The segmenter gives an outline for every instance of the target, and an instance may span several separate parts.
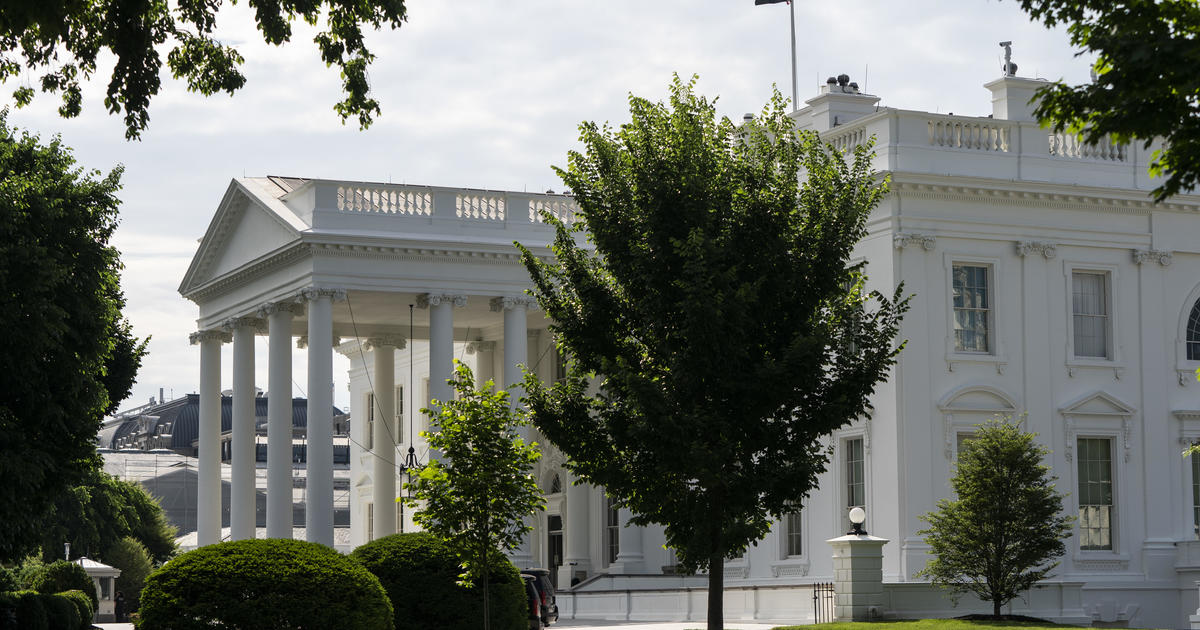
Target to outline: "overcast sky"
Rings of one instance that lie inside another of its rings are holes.
[[[563,188],[549,167],[563,164],[582,120],[626,122],[628,93],[661,100],[673,74],[700,76],[698,92],[719,97],[718,110],[734,119],[761,109],[774,85],[791,96],[788,8],[785,4],[754,6],[753,0],[457,0],[408,0],[409,21],[402,29],[372,34],[367,41],[378,58],[369,70],[373,92],[384,112],[367,132],[341,124],[331,108],[341,98],[339,74],[321,64],[309,31],[298,29],[292,44],[279,48],[263,45],[244,6],[224,10],[218,22],[222,39],[238,46],[246,61],[247,86],[232,97],[192,95],[165,75],[163,91],[150,103],[150,127],[140,142],[125,142],[122,120],[103,111],[104,74],[86,92],[82,117],[67,122],[56,117],[53,97],[39,96],[31,107],[9,113],[9,123],[49,137],[59,133],[85,168],[105,170],[124,164],[122,221],[115,240],[123,255],[127,313],[137,335],[153,337],[127,408],[166,390],[167,399],[197,390],[198,350],[186,343],[195,327],[196,307],[177,294],[178,285],[231,177],[278,175],[533,191]],[[846,73],[888,107],[982,116],[990,113],[990,93],[981,85],[1000,76],[1003,40],[1011,40],[1019,75],[1079,82],[1087,80],[1089,60],[1075,57],[1066,33],[1031,23],[1014,0],[800,0],[795,8],[800,101],[814,96],[826,77]],[[346,362],[337,357],[335,403],[347,407]],[[265,338],[260,340],[257,383],[266,384]],[[296,383],[305,384],[303,353],[294,360]],[[224,351],[223,387],[230,387],[229,350]],[[0,102],[11,103],[12,83],[4,86]]]

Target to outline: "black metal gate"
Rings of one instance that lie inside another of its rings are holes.
[[[813,585],[813,599],[814,621],[816,624],[833,622],[835,619],[835,592],[833,583],[817,583]]]

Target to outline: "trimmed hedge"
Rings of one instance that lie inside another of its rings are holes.
[[[90,600],[81,592],[75,591],[53,594],[45,594],[28,590],[22,591],[0,593],[0,630],[85,630],[91,627],[93,611],[90,607]]]
[[[86,594],[78,590],[71,590],[56,594],[57,597],[61,597],[72,603],[76,609],[78,613],[80,621],[79,627],[82,630],[87,630],[91,628],[94,615],[96,611],[91,605],[91,601]]]
[[[57,593],[70,590],[79,590],[89,597],[94,611],[98,606],[98,598],[94,581],[80,565],[64,560],[60,560],[46,565],[30,577],[29,587],[37,592],[45,594]]]
[[[391,599],[395,613],[395,630],[456,630],[481,626],[483,617],[482,584],[468,589],[457,584],[461,571],[458,558],[442,540],[426,532],[390,535],[365,544],[354,550],[350,555],[379,578]],[[524,630],[529,626],[525,587],[515,566],[500,553],[493,555],[489,587],[489,602],[491,626],[494,630]]]
[[[214,627],[235,627],[241,630],[274,630],[281,628],[300,630],[323,630],[329,628],[349,630],[391,630],[392,610],[384,589],[372,574],[350,559],[321,544],[281,539],[228,541],[204,547],[176,557],[149,576],[141,596],[138,630],[210,630]]]

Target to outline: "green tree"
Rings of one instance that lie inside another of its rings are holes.
[[[531,471],[540,455],[535,445],[525,443],[517,434],[518,427],[526,423],[523,412],[510,408],[508,390],[496,391],[492,380],[476,390],[472,370],[456,360],[454,377],[449,380],[456,394],[455,400],[431,402],[438,411],[431,421],[436,430],[423,433],[432,448],[442,453],[441,460],[431,460],[408,486],[414,491],[408,504],[418,509],[413,519],[425,530],[443,539],[458,556],[464,570],[461,576],[464,585],[483,583],[484,627],[490,627],[488,558],[498,551],[516,549],[531,526],[524,520],[543,507],[544,501]]]
[[[98,470],[92,470],[83,484],[72,488],[55,499],[53,506],[42,527],[41,542],[43,556],[48,562],[58,558],[64,542],[70,542],[73,556],[98,555],[103,558],[110,549],[125,537],[132,537],[145,546],[156,563],[162,564],[178,550],[174,540],[178,529],[169,523],[159,503],[140,484],[122,480]]]
[[[244,60],[237,49],[214,36],[217,14],[225,3],[221,0],[109,0],[90,2],[67,0],[8,0],[0,5],[0,81],[40,71],[38,85],[43,92],[61,94],[60,116],[76,117],[82,109],[81,82],[94,75],[103,52],[115,57],[104,103],[110,114],[123,114],[127,138],[138,138],[149,122],[148,105],[161,88],[162,51],[169,45],[166,62],[173,77],[185,81],[189,90],[208,96],[222,91],[231,94],[243,86],[246,79],[239,69]],[[323,28],[313,39],[326,65],[340,68],[345,98],[333,107],[343,122],[354,115],[364,129],[381,110],[370,94],[367,70],[374,57],[365,45],[363,27],[398,29],[406,19],[405,0],[248,0],[255,13],[256,25],[266,43],[281,46],[292,38],[292,23],[298,19]],[[31,102],[34,89],[23,84],[13,93],[18,106]]]
[[[1033,18],[1041,21],[1048,27],[1066,24],[1071,43],[1080,48],[1080,54],[1095,53],[1094,80],[1077,86],[1059,81],[1041,90],[1035,115],[1057,129],[1081,134],[1084,141],[1094,144],[1110,136],[1118,142],[1142,141],[1148,148],[1157,137],[1166,141],[1163,149],[1156,151],[1149,166],[1151,173],[1166,178],[1153,193],[1157,202],[1194,187],[1200,182],[1200,48],[1195,43],[1200,34],[1200,7],[1195,0],[1019,0],[1019,4]]]
[[[140,593],[146,580],[153,568],[150,556],[145,546],[134,538],[124,537],[109,549],[101,558],[103,562],[121,570],[121,574],[116,580],[114,591],[119,591],[124,595],[126,603],[126,611],[135,611],[139,608]]]
[[[571,152],[567,170],[557,170],[581,207],[575,229],[556,222],[553,264],[520,248],[560,350],[568,357],[566,380],[548,387],[529,374],[524,381],[534,424],[568,456],[568,467],[583,480],[600,486],[634,513],[633,523],[665,525],[667,546],[677,550],[682,566],[709,572],[708,628],[722,627],[723,562],[765,535],[774,520],[806,496],[829,461],[821,437],[869,412],[868,398],[900,352],[893,342],[907,300],[865,292],[863,266],[848,261],[853,247],[865,234],[865,219],[887,186],[871,174],[866,146],[847,156],[821,143],[814,133],[797,133],[778,92],[759,117],[739,128],[726,118],[717,119],[713,104],[675,77],[668,105],[630,96],[631,121],[617,130],[589,122],[580,125],[585,153]],[[581,244],[578,230],[584,230],[595,251]],[[593,377],[599,379],[599,394],[589,394]]]
[[[997,419],[980,426],[978,432],[959,455],[951,482],[957,498],[940,500],[936,511],[922,516],[930,527],[919,532],[930,546],[932,558],[917,575],[928,577],[936,584],[957,595],[968,592],[993,603],[993,616],[1000,617],[1002,607],[1048,575],[1057,564],[1053,560],[1065,553],[1063,538],[1069,536],[1072,519],[1062,513],[1062,495],[1056,491],[1053,477],[1042,460],[1049,450],[1035,442],[1035,434],[1022,431],[1016,423],[1006,419]]]
[[[71,152],[56,138],[49,143],[8,127],[5,114],[0,112],[0,328],[11,332],[0,339],[0,465],[0,524],[0,560],[15,560],[36,548],[53,501],[100,466],[94,443],[103,415],[127,396],[146,344],[133,338],[121,311],[125,301],[119,283],[120,261],[117,249],[108,244],[117,223],[120,167],[105,176],[76,168]]]

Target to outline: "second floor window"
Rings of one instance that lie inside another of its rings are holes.
[[[843,513],[844,524],[848,531],[851,525],[848,514],[851,509],[855,507],[865,508],[865,470],[864,441],[862,437],[845,440],[845,467],[846,472],[845,487],[845,503]]]
[[[952,281],[953,323],[955,351],[966,352],[987,353],[991,351],[991,341],[990,337],[992,304],[989,285],[989,267],[985,265],[955,263],[952,267]]]
[[[1101,358],[1109,358],[1109,324],[1107,275],[1102,273],[1086,272],[1073,272],[1072,277],[1072,304],[1074,355],[1078,357]]]

